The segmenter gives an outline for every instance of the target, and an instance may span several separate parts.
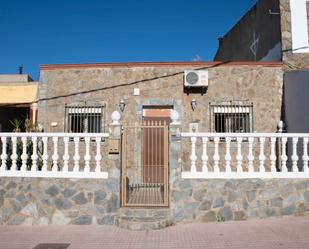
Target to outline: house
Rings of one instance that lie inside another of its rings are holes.
[[[0,132],[11,132],[19,126],[20,131],[26,131],[24,121],[29,118],[30,124],[28,125],[34,125],[36,121],[37,115],[37,104],[36,104],[38,88],[38,82],[34,82],[28,75],[24,74],[20,74],[16,75],[0,75],[0,90],[1,94],[0,99]]]
[[[268,1],[260,0],[220,42],[219,49],[214,62],[177,62],[113,63],[41,65],[38,105],[38,122],[44,127],[44,133],[10,134],[0,134],[2,143],[12,145],[12,151],[2,150],[0,167],[2,202],[0,211],[4,214],[0,224],[63,224],[113,224],[132,229],[152,229],[165,227],[174,223],[238,220],[305,213],[309,210],[308,134],[281,133],[284,118],[290,127],[286,86],[289,73],[295,73],[287,69],[287,62],[299,67],[307,57],[305,50],[293,48],[285,51],[293,36],[289,20],[294,7],[299,5],[295,0]],[[269,28],[272,36],[264,41],[264,29],[259,26]],[[240,34],[244,34],[244,41],[240,40]],[[32,149],[27,148],[30,140]]]

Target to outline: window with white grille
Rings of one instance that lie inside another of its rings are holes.
[[[224,133],[248,133],[253,132],[253,104],[248,104],[244,105],[242,104],[223,103],[221,104],[210,104],[210,122],[211,132]]]
[[[66,120],[65,125],[65,131],[71,133],[99,133],[104,131],[104,106],[65,106],[65,116]]]

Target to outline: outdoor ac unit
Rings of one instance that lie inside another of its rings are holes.
[[[187,87],[207,87],[208,85],[208,71],[206,70],[185,70],[184,75],[184,86]]]

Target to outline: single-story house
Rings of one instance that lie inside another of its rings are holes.
[[[295,126],[295,120],[300,123],[309,106],[304,94],[298,98],[297,93],[306,90],[305,82],[308,72],[307,54],[308,32],[299,34],[298,23],[307,28],[305,1],[295,0],[260,0],[219,42],[219,49],[213,62],[162,62],[41,65],[38,95],[38,121],[45,131],[40,133],[0,133],[2,145],[0,175],[0,224],[6,225],[89,224],[113,224],[132,229],[155,229],[181,222],[200,222],[238,220],[307,213],[309,206],[308,132],[305,125]],[[283,133],[284,129],[294,133]]]

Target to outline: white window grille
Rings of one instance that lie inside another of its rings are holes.
[[[210,104],[210,122],[211,132],[224,133],[248,133],[253,132],[253,104],[240,104],[226,103],[221,104]]]
[[[66,118],[65,127],[65,131],[71,133],[97,133],[104,132],[104,126],[105,128],[104,119],[104,106],[65,106],[65,120]]]

